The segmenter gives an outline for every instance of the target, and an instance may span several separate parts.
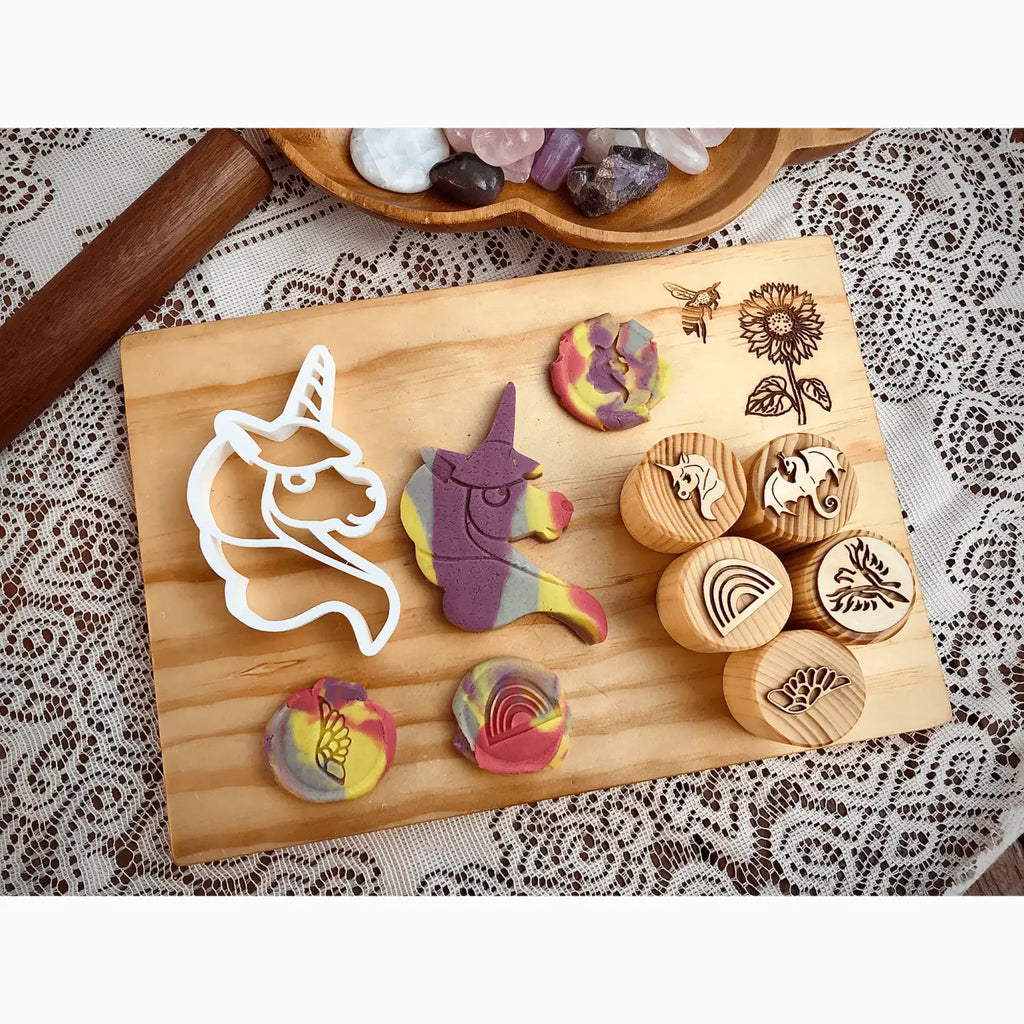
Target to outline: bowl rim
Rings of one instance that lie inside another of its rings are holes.
[[[323,168],[307,158],[303,149],[293,140],[292,132],[319,130],[270,128],[268,134],[285,156],[309,180],[345,202],[401,225],[444,231],[479,231],[510,225],[526,227],[551,240],[588,249],[619,251],[660,250],[684,244],[705,237],[734,220],[763,193],[787,160],[797,156],[797,162],[834,152],[871,135],[871,129],[756,128],[777,133],[764,163],[748,187],[725,206],[685,225],[653,230],[627,230],[603,228],[567,218],[535,204],[528,197],[511,196],[477,208],[434,211],[393,203],[353,188],[324,172]]]

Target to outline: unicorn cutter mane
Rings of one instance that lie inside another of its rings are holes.
[[[336,370],[333,358],[326,346],[318,345],[308,351],[280,414],[271,422],[237,410],[224,410],[214,418],[214,436],[193,464],[186,489],[189,511],[199,531],[201,550],[208,564],[225,582],[225,601],[228,611],[243,624],[260,631],[281,632],[297,628],[333,612],[349,620],[361,653],[368,656],[378,653],[397,628],[401,602],[392,580],[381,568],[347,548],[339,538],[359,538],[368,535],[385,514],[387,505],[385,487],[377,474],[360,465],[363,453],[356,442],[332,425]],[[292,550],[347,575],[381,588],[388,599],[388,617],[375,637],[361,611],[339,600],[324,601],[286,619],[267,619],[249,606],[247,594],[250,580],[231,566],[223,551],[225,544],[241,547]],[[217,525],[211,509],[212,486],[222,466],[233,455],[266,473],[261,495],[261,517],[272,537],[248,537],[229,534]],[[283,513],[274,494],[278,482],[292,494],[305,494],[314,488],[319,474],[333,471],[347,481],[363,487],[373,506],[365,515],[334,516],[320,520],[304,520]],[[265,456],[260,440],[283,442],[302,429],[312,430],[326,439],[340,453],[305,465],[280,465]],[[304,543],[290,532],[309,534],[318,546]]]

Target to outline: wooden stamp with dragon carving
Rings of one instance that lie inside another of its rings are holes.
[[[809,433],[794,433],[778,437],[760,449],[744,463],[747,485],[746,505],[733,531],[755,540],[778,552],[785,552],[830,538],[842,530],[856,506],[858,491],[855,469],[837,441]]]

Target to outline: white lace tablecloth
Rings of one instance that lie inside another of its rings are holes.
[[[191,868],[171,863],[118,357],[112,349],[0,456],[0,893],[942,893],[962,891],[1024,828],[1024,282],[1022,278],[1024,147],[1006,131],[882,131],[843,154],[785,171],[737,222],[687,250],[828,232],[835,241],[950,693],[954,722],[937,729]],[[259,130],[244,134],[265,155],[275,181],[272,194],[138,326],[144,329],[574,268],[638,257],[575,251],[514,227],[467,235],[433,235],[394,227],[341,204],[302,178]],[[7,130],[0,137],[0,318],[32,294],[202,135],[200,130]]]

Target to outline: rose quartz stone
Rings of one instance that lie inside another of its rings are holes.
[[[709,157],[706,147],[694,137],[690,131],[684,128],[646,128],[644,135],[645,141],[648,148],[659,154],[680,170],[688,174],[699,174],[708,167]]]
[[[712,148],[718,146],[726,139],[733,129],[729,128],[691,128],[690,130],[696,139],[707,148]]]
[[[453,151],[457,153],[466,152],[473,152],[472,139],[473,128],[445,128],[443,131]]]
[[[532,157],[541,147],[546,139],[544,129],[518,128],[478,128],[473,130],[471,138],[473,150],[480,159],[487,163],[504,168],[517,163],[527,157]]]
[[[523,183],[529,179],[536,154],[531,153],[527,156],[510,164],[502,166],[506,182]]]

